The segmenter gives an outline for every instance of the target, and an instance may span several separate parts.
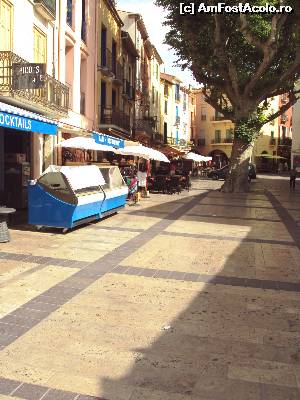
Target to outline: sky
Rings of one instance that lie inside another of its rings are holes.
[[[180,67],[173,66],[176,64],[176,57],[171,48],[163,43],[168,28],[163,25],[165,13],[163,9],[154,5],[154,1],[150,0],[117,0],[117,9],[134,12],[141,14],[147,29],[151,43],[156,47],[165,64],[162,67],[162,71],[176,76],[182,80],[187,87],[190,84],[194,86],[198,86],[194,80],[190,71],[188,70],[182,71]]]

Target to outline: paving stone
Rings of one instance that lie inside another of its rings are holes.
[[[21,384],[21,382],[13,380],[0,377],[0,394],[4,395],[8,395],[14,390]]]
[[[74,400],[76,397],[76,400],[78,399],[78,394],[71,392],[64,391],[56,389],[50,389],[43,398],[43,400]]]
[[[34,385],[26,383],[23,383],[13,394],[14,396],[19,397],[26,400],[40,400],[42,396],[49,389],[46,387],[41,386],[37,385]]]

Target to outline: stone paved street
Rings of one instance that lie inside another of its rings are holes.
[[[0,399],[55,400],[85,400],[89,399],[124,400],[300,400],[300,190],[290,194],[287,178],[263,176],[253,184],[251,193],[244,195],[225,195],[216,190],[222,182],[200,180],[193,183],[193,190],[177,195],[153,195],[148,199],[143,199],[140,206],[126,208],[123,212],[99,222],[82,227],[64,235],[54,230],[37,231],[21,225],[12,230],[12,242],[0,246]]]

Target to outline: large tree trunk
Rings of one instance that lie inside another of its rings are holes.
[[[229,165],[229,171],[225,181],[221,189],[222,192],[229,193],[242,193],[250,191],[250,184],[248,178],[249,162],[253,147],[251,143],[247,143],[238,137],[235,137],[234,139]]]

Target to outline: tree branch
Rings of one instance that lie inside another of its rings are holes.
[[[252,91],[255,87],[256,84],[262,76],[267,70],[274,58],[277,53],[278,48],[277,41],[278,34],[282,26],[285,22],[287,18],[287,14],[283,15],[277,14],[273,16],[271,26],[271,31],[269,36],[266,42],[260,42],[259,48],[263,51],[263,59],[261,63],[248,84],[246,86],[244,90],[244,96],[250,96]]]
[[[282,115],[285,111],[289,110],[298,100],[300,97],[297,97],[295,93],[291,93],[290,95],[289,93],[289,101],[285,104],[279,108],[279,109],[277,112],[270,115],[269,116],[261,125],[261,127],[266,124]],[[296,92],[300,93],[300,90]]]
[[[228,57],[225,50],[225,36],[222,32],[223,20],[223,16],[216,14],[214,15],[215,25],[215,42],[216,46],[215,49],[215,53],[221,62],[223,67],[226,74],[225,78],[226,80],[226,90],[229,95],[232,99],[235,97],[237,102],[239,101],[240,95],[239,87],[238,82],[238,76],[237,71],[235,66],[232,62]]]

